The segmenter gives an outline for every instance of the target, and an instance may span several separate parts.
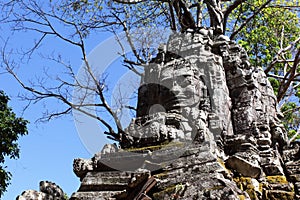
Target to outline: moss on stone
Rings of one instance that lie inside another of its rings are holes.
[[[215,186],[213,187],[205,190],[208,191],[216,190],[220,190],[224,189],[224,186]]]
[[[170,186],[164,189],[163,191],[159,192],[153,194],[154,199],[163,199],[167,196],[165,195],[172,196],[172,194],[175,194],[176,190],[178,186],[179,185],[173,185],[171,186]]]
[[[265,186],[265,184],[261,183],[259,183],[259,190],[262,194],[263,189]]]
[[[251,199],[257,199],[257,195],[255,190],[253,188],[249,189],[249,188],[245,190],[248,194]]]
[[[184,143],[180,142],[167,142],[159,145],[149,146],[138,148],[130,148],[126,149],[126,151],[133,152],[142,152],[148,150],[153,151],[158,150],[163,148],[174,147],[180,147],[184,146]]]
[[[168,178],[166,177],[168,174],[168,172],[164,172],[159,174],[154,175],[155,178],[161,179]]]
[[[224,162],[221,158],[217,158],[217,160],[221,165],[223,168],[227,169]]]
[[[294,196],[295,196],[294,192],[289,192],[277,190],[269,190],[268,192],[267,190],[263,196],[263,199],[268,200],[294,200]]]
[[[249,197],[252,199],[257,199],[257,195],[256,192],[254,184],[253,186],[252,178],[250,177],[236,177],[238,178],[234,178],[234,180],[239,188],[244,191],[248,193]]]
[[[285,176],[277,175],[279,176],[267,176],[266,178],[268,183],[274,184],[278,183],[283,184],[288,184],[288,182]]]
[[[240,200],[245,200],[247,198],[243,195],[240,195],[238,196]]]
[[[251,182],[251,178],[249,177],[237,177],[233,179],[236,183],[238,187],[242,190],[244,190],[248,187],[246,186],[252,184]]]
[[[230,170],[227,168],[226,167],[224,162],[221,158],[217,158],[218,163],[220,164],[227,174],[231,174],[231,170]]]
[[[165,190],[164,191],[169,194],[171,194],[175,192],[177,187],[177,185],[175,185],[165,188]]]

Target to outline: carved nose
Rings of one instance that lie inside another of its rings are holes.
[[[171,92],[176,95],[178,95],[181,91],[181,89],[179,85],[175,82],[173,85],[172,89],[171,87]]]

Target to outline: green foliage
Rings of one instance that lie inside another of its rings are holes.
[[[290,134],[296,132],[295,130],[297,130],[300,123],[300,116],[298,111],[298,107],[297,103],[293,102],[286,102],[281,108],[282,113],[283,111],[284,117],[284,122],[287,129],[290,130]]]
[[[288,130],[288,137],[291,138],[296,135],[294,134],[297,134],[297,131],[292,129]],[[292,141],[296,140],[300,140],[300,135],[298,134]]]
[[[1,151],[0,158],[0,198],[4,192],[5,192],[11,178],[11,173],[7,171],[5,166],[3,166],[6,157],[9,157],[11,159],[17,159],[19,156],[19,148],[17,143],[18,137],[27,134],[27,127],[28,122],[22,118],[18,118],[12,110],[8,105],[9,98],[5,95],[3,91],[0,91],[0,147]]]
[[[63,198],[64,200],[68,200],[69,198],[67,194],[65,192]]]
[[[273,88],[275,95],[279,94],[278,93],[278,91],[280,84],[278,79],[270,77],[269,80]]]
[[[260,11],[238,34],[235,38],[241,42],[239,42],[247,51],[252,63],[256,66],[267,67],[272,60],[281,48],[286,46],[298,37],[300,32],[299,21],[299,17],[296,12],[288,8],[288,6],[295,6],[294,1],[280,1],[276,0]],[[251,0],[246,3],[242,4],[241,8],[234,11],[231,17],[231,22],[235,24],[235,29],[232,25],[229,34],[233,31],[254,14],[254,12],[266,2],[266,0]],[[283,65],[278,65],[272,71],[279,73]],[[287,55],[286,59],[290,59],[292,55]]]
[[[300,35],[300,28],[299,23],[300,19],[299,8],[299,2],[294,0],[293,1],[285,0],[276,0],[272,1],[264,7],[267,0],[249,0],[244,3],[231,14],[228,24],[227,30],[229,35],[240,29],[238,33],[234,35],[235,40],[239,40],[239,44],[245,48],[248,53],[252,65],[263,68],[268,76],[278,100],[281,110],[284,115],[284,122],[291,135],[299,128],[300,116],[298,109],[300,101],[300,87],[298,75],[300,68],[295,58],[300,44],[299,42],[287,50],[283,50],[292,44]],[[259,12],[255,13],[260,7],[263,7]],[[296,73],[292,72],[297,66]]]

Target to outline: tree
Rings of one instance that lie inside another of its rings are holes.
[[[40,81],[31,85],[27,85],[19,78],[14,70],[16,61],[9,59],[6,44],[2,50],[3,67],[12,74],[21,85],[33,95],[26,100],[38,102],[51,98],[55,98],[66,106],[64,110],[47,112],[43,119],[49,119],[70,113],[71,110],[76,110],[96,119],[107,129],[106,133],[110,138],[118,141],[120,135],[124,130],[119,118],[120,113],[107,103],[107,86],[104,78],[99,80],[100,75],[93,71],[87,58],[86,43],[89,36],[95,32],[106,31],[115,34],[120,31],[124,31],[128,42],[132,50],[132,55],[120,52],[123,59],[123,65],[141,76],[140,67],[146,67],[155,53],[150,44],[149,35],[141,35],[138,41],[131,37],[136,29],[144,27],[161,27],[168,28],[175,32],[184,32],[189,29],[196,29],[204,26],[213,28],[215,38],[224,33],[232,39],[240,40],[240,44],[247,49],[253,65],[263,68],[270,78],[287,121],[287,127],[297,130],[299,114],[292,112],[299,109],[298,102],[291,104],[291,99],[298,99],[300,87],[298,83],[300,54],[299,49],[299,25],[295,22],[299,21],[299,3],[295,1],[261,0],[236,0],[232,1],[218,0],[116,0],[82,0],[72,1],[68,0],[60,1],[51,0],[43,3],[36,0],[30,1],[21,0],[19,1],[1,2],[2,10],[2,22],[12,24],[12,31],[30,31],[40,34],[32,48],[22,54],[30,57],[46,39],[53,36],[76,47],[80,50],[82,60],[85,64],[86,78],[85,82],[77,79],[72,67],[59,56],[52,56],[47,58],[64,66],[70,78],[56,78],[56,86],[47,87]],[[75,104],[71,98],[71,87],[86,89],[86,93]],[[90,106],[95,106],[99,112],[106,111],[112,120],[107,120],[99,115],[88,112]],[[84,100],[97,94],[99,103],[91,104],[86,104]],[[161,34],[155,34],[156,38]]]
[[[6,190],[7,187],[11,178],[11,173],[7,171],[5,166],[3,166],[6,157],[9,157],[11,159],[15,159],[19,158],[19,152],[20,150],[17,141],[19,137],[27,134],[27,126],[28,122],[22,118],[16,116],[16,115],[8,105],[9,97],[5,95],[3,91],[0,91],[0,147],[1,151],[0,158],[0,198]]]

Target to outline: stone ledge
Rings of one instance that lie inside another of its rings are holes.
[[[117,199],[112,196],[118,195],[122,193],[122,191],[103,191],[99,192],[79,192],[73,193],[73,194],[70,199],[71,200],[115,200]]]
[[[126,189],[129,187],[134,187],[146,179],[150,176],[150,172],[146,171],[142,172],[122,172],[115,171],[111,172],[88,172],[86,176],[82,181],[81,185],[78,191],[121,191]]]

